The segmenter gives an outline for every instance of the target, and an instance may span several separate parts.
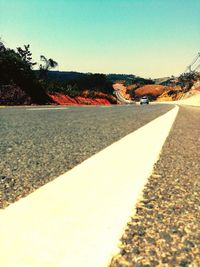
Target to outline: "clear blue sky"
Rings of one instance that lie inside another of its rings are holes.
[[[38,63],[40,55],[44,55],[49,58],[51,57],[59,63],[58,70],[107,73],[130,73],[140,76],[153,78],[179,74],[184,71],[185,67],[190,64],[192,60],[200,50],[200,0],[0,0],[0,37],[8,47],[15,48],[24,44],[30,44],[34,58]]]

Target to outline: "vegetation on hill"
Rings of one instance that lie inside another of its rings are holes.
[[[19,89],[24,91],[26,95],[30,97],[33,103],[44,104],[51,101],[47,94],[46,94],[44,89],[37,78],[32,68],[35,64],[35,62],[32,62],[32,55],[29,49],[29,45],[25,45],[24,48],[17,48],[17,51],[12,49],[6,48],[2,42],[0,42],[0,86],[1,102],[6,103],[6,98],[4,97],[7,93],[8,87],[10,91],[13,85],[16,91],[18,87]],[[13,99],[13,100],[15,104],[15,99]]]
[[[108,74],[107,77],[112,83],[121,82],[126,86],[132,85],[134,84],[138,84],[138,86],[142,86],[148,84],[154,84],[154,81],[151,79],[147,79],[130,74]]]
[[[63,93],[71,97],[76,97],[84,94],[85,89],[88,93],[88,97],[93,98],[96,96],[96,92],[100,92],[108,95],[108,99],[113,103],[118,102],[113,100],[113,97],[109,97],[113,94],[113,83],[120,83],[130,88],[134,88],[134,90],[144,85],[149,84],[154,84],[153,80],[134,76],[135,75],[121,74],[98,74],[74,72],[67,72],[49,71],[48,74],[48,80],[46,80],[46,86],[51,93],[55,92]],[[126,93],[130,93],[132,98],[132,89]]]
[[[132,74],[105,74],[107,80],[113,83],[120,82],[125,84],[126,85],[130,85],[135,84],[137,83],[141,85],[150,84],[154,84],[154,80],[150,79],[146,79],[141,77],[136,76]],[[48,71],[48,78],[51,80],[63,81],[68,80],[72,80],[86,76],[91,75],[91,73],[86,73],[71,71],[58,71],[52,70],[54,71]],[[36,70],[37,73],[40,71]]]
[[[194,72],[185,73],[179,76],[178,81],[181,86],[184,93],[188,92],[191,89],[195,82],[198,82],[196,81],[200,80],[200,73],[196,71],[192,71]]]
[[[47,88],[48,92],[52,92],[50,93],[56,92],[63,93],[71,97],[81,96],[86,89],[89,93],[89,97],[93,98],[94,96],[94,92],[100,92],[108,94],[113,94],[113,92],[112,83],[107,79],[106,75],[96,73],[98,74],[83,74],[75,78],[61,79],[52,78],[51,73],[48,77],[48,79],[44,80],[43,81],[44,86]],[[48,72],[48,74],[50,73],[52,72]]]
[[[178,100],[187,97],[191,96],[193,94],[197,93],[197,90],[193,90],[193,86],[197,83],[196,82],[200,80],[200,73],[198,72],[193,71],[193,72],[184,73],[179,76],[178,78],[174,78],[172,81],[173,82],[168,85],[170,86],[166,86],[165,90],[158,96],[156,100],[159,101],[169,101]]]
[[[123,95],[125,95],[127,99],[139,100],[141,96],[146,95],[148,96],[150,100],[157,101],[169,101],[178,100],[184,97],[186,97],[197,91],[191,92],[193,85],[197,83],[196,82],[200,80],[200,73],[196,72],[192,71],[194,72],[184,73],[182,74],[178,77],[171,76],[170,78],[164,78],[156,79],[154,80],[155,84],[149,83],[142,85],[142,83],[136,83],[132,85],[124,86],[122,91],[123,91]]]
[[[96,97],[95,93],[100,92],[105,94],[99,95],[103,98],[107,93],[108,97],[113,94],[112,82],[103,74],[93,74],[89,73],[85,74],[82,73],[70,72],[70,76],[67,72],[54,72],[50,70],[54,68],[59,64],[51,58],[47,59],[43,54],[40,58],[42,62],[36,72],[32,67],[38,63],[32,61],[32,54],[30,51],[30,46],[25,44],[23,48],[19,47],[15,50],[8,48],[7,49],[1,41],[0,44],[0,74],[1,72],[0,81],[0,104],[22,104],[23,101],[19,100],[20,96],[24,99],[24,102],[28,104],[32,103],[39,104],[44,104],[54,102],[48,95],[55,93],[62,93],[71,97],[81,96],[86,89],[88,92],[88,97],[92,98]],[[117,103],[115,98],[111,97],[113,103]]]

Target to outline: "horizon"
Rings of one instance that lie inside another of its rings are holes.
[[[0,0],[0,8],[1,12],[0,23],[0,37],[7,47],[14,49],[25,44],[30,44],[30,50],[33,55],[33,60],[39,63],[40,55],[44,55],[48,58],[53,58],[60,65],[54,70],[71,72],[72,71],[86,73],[121,74],[135,75],[136,76],[153,79],[163,77],[179,76],[191,62],[200,50],[200,2],[196,0],[187,1],[183,0],[170,0],[166,1],[156,0],[112,0],[108,1],[76,0],[72,1],[56,0],[31,1],[21,0],[17,1],[13,0]]]
[[[72,73],[70,72],[74,73],[87,74],[96,74],[111,75],[122,75],[131,76],[131,75],[139,78],[143,78],[145,77],[135,75],[132,73],[111,73],[107,72],[109,73],[95,72],[87,72],[72,70],[63,70],[51,69],[47,71],[54,72],[63,72]],[[171,78],[171,76],[174,76],[172,75],[170,76],[160,77],[152,78],[148,78],[151,79],[153,80],[166,78]],[[34,71],[39,71],[39,69],[34,69]],[[175,77],[175,75],[174,78],[176,78],[179,76]],[[147,78],[145,78],[145,79],[149,79]]]

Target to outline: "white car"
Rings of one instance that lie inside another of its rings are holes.
[[[140,99],[140,105],[145,104],[149,104],[149,100],[147,96],[142,96]]]

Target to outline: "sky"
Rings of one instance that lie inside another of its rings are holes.
[[[64,71],[76,71],[96,73],[117,73],[132,74],[143,77],[150,78],[164,77],[174,75],[180,75],[192,61],[200,50],[200,0],[0,0],[0,37],[6,47],[14,49],[25,44],[30,44],[30,49],[33,55],[33,59],[39,64],[41,54],[58,62],[57,70]]]

